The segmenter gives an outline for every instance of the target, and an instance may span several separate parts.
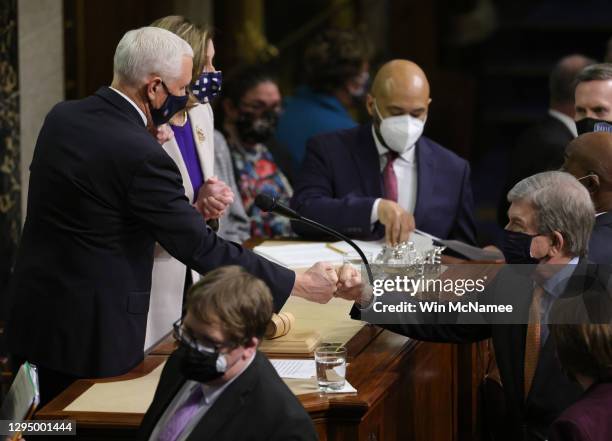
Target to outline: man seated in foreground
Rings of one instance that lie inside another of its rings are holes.
[[[266,357],[257,350],[273,311],[273,303],[270,291],[264,282],[237,266],[228,266],[212,271],[190,289],[187,298],[187,311],[183,321],[175,323],[175,334],[179,347],[166,362],[152,403],[144,417],[139,436],[140,440],[163,441],[188,440],[266,441],[275,440],[318,440],[310,417],[295,396],[280,378]]]

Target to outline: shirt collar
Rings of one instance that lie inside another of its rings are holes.
[[[147,120],[146,116],[143,111],[139,108],[133,100],[126,95],[120,91],[110,86],[109,87],[110,89],[117,93],[130,103],[138,112],[142,119],[145,126],[147,126]]]
[[[542,286],[545,291],[549,294],[556,298],[559,298],[566,288],[569,281],[569,278],[579,261],[579,257],[574,257],[560,270],[547,280]]]
[[[565,125],[572,134],[574,138],[578,136],[576,125],[574,120],[569,116],[558,111],[553,109],[549,109],[548,112],[549,115],[557,119]]]
[[[375,131],[374,125],[372,125],[372,135],[374,139],[377,149],[379,156],[384,156],[391,151],[381,143],[378,138]],[[415,160],[416,142],[413,146],[399,156],[401,158],[405,161],[413,164]]]

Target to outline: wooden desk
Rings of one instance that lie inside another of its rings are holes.
[[[347,370],[347,380],[358,390],[358,394],[324,395],[316,393],[297,396],[311,416],[321,440],[381,441],[386,440],[431,440],[436,441],[473,440],[477,432],[476,404],[477,387],[482,377],[483,354],[480,345],[454,345],[417,342],[374,326],[367,325],[347,343],[350,364]],[[168,340],[162,342],[147,355],[142,363],[126,375],[109,379],[79,380],[36,414],[37,419],[73,419],[77,421],[78,440],[133,440],[143,415],[134,413],[66,412],[65,408],[95,383],[130,379],[145,375],[160,365],[172,349],[172,343]]]
[[[349,363],[346,379],[358,389],[358,394],[331,395],[327,396],[316,393],[298,396],[300,400],[313,419],[321,440],[442,440],[456,440],[456,409],[453,394],[456,377],[454,366],[456,348],[452,345],[420,343],[381,329],[375,326],[366,326],[348,343]],[[63,410],[76,398],[97,382],[102,382],[132,379],[150,372],[166,359],[165,355],[148,355],[140,365],[124,376],[100,380],[81,380],[74,383],[63,393],[36,414],[36,419],[73,419],[77,421],[78,440],[133,440],[142,418],[142,414],[122,414],[87,412],[67,412]]]

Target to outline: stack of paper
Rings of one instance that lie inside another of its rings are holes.
[[[310,360],[288,359],[270,359],[272,364],[281,378],[306,379],[315,377],[316,371],[315,361],[311,359]]]
[[[308,393],[314,393],[319,391],[316,379],[316,369],[314,360],[276,359],[270,359],[271,363],[281,378],[283,378],[293,392],[297,395]],[[341,389],[335,390],[330,390],[326,393],[357,393],[357,391],[346,379],[344,385]]]

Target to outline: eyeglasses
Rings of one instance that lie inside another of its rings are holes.
[[[196,339],[187,328],[183,325],[183,320],[182,318],[173,323],[173,336],[177,341],[186,345],[198,351],[203,353],[220,352],[222,348],[232,349],[237,345],[216,342],[208,338],[202,337]]]

